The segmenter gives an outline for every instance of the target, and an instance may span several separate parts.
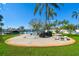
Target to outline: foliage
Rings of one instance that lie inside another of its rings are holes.
[[[25,29],[24,26],[21,26],[17,29],[22,33],[26,30]]]
[[[75,11],[73,11],[72,16],[72,18],[76,18],[78,21],[79,22],[79,11],[77,10]],[[79,25],[79,24],[78,22],[78,27]]]
[[[2,29],[3,31],[2,27],[4,24],[2,22],[3,17],[4,16],[0,15],[0,42],[4,41],[3,40],[2,33]]]
[[[2,27],[4,24],[2,22],[3,17],[4,16],[0,15],[0,34],[2,34]]]
[[[72,18],[74,18],[78,19],[79,15],[79,11],[73,11],[72,16]]]
[[[38,19],[32,19],[29,23],[33,29],[37,31],[41,29],[42,27],[42,22]]]
[[[59,25],[59,21],[58,20],[54,20],[56,21],[53,21],[52,25],[55,27]]]
[[[45,20],[46,28],[47,30],[48,28],[48,23],[51,23],[47,21],[50,19],[48,18],[55,18],[53,17],[58,15],[57,14],[54,10],[54,8],[50,7],[50,5],[56,8],[60,9],[59,4],[53,3],[37,3],[35,8],[34,11],[34,16],[36,14],[39,9],[39,14],[41,15],[43,11],[44,7],[45,9],[45,13],[44,13],[46,17],[46,22]],[[62,5],[62,4],[61,3],[61,5]]]
[[[71,30],[75,30],[75,26],[73,24],[69,24],[67,27],[67,29]]]
[[[65,20],[61,21],[61,24],[65,26],[69,24],[69,21],[64,19]]]
[[[44,31],[40,33],[39,37],[45,38],[52,37],[52,32],[51,31],[47,31],[47,32]]]

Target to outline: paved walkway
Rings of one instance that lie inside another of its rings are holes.
[[[28,46],[35,47],[42,47],[55,46],[62,46],[69,45],[75,43],[75,40],[71,39],[73,38],[68,38],[71,40],[55,40],[55,37],[45,38],[41,38],[29,35],[30,34],[26,34],[22,35],[8,39],[4,42],[7,44],[17,46],[26,46],[30,47]]]

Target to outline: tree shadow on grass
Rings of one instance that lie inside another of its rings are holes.
[[[4,42],[3,35],[0,35],[0,43],[3,43]]]

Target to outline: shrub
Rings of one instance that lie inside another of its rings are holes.
[[[39,36],[40,37],[46,38],[47,37],[51,37],[52,36],[52,32],[50,31],[44,32],[46,31],[42,32],[41,32]]]

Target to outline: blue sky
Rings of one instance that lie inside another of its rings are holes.
[[[0,9],[0,14],[2,14],[4,18],[3,20],[4,26],[4,28],[15,27],[13,28],[18,28],[19,26],[23,26],[27,29],[30,28],[29,24],[28,24],[31,19],[36,18],[41,19],[45,19],[45,16],[44,15],[40,16],[38,13],[34,16],[33,12],[35,7],[35,4],[33,3],[6,3],[8,4],[4,4],[2,9]],[[54,21],[55,19],[59,20],[63,20],[64,19],[69,20],[70,23],[76,24],[79,22],[77,20],[71,17],[73,11],[77,9],[78,11],[79,7],[79,4],[75,3],[76,4],[72,3],[73,4],[69,3],[71,4],[64,4],[64,6],[60,6],[61,9],[60,10],[56,9],[54,10],[57,12],[58,16],[56,17],[54,17]],[[0,6],[1,8],[1,3]]]

